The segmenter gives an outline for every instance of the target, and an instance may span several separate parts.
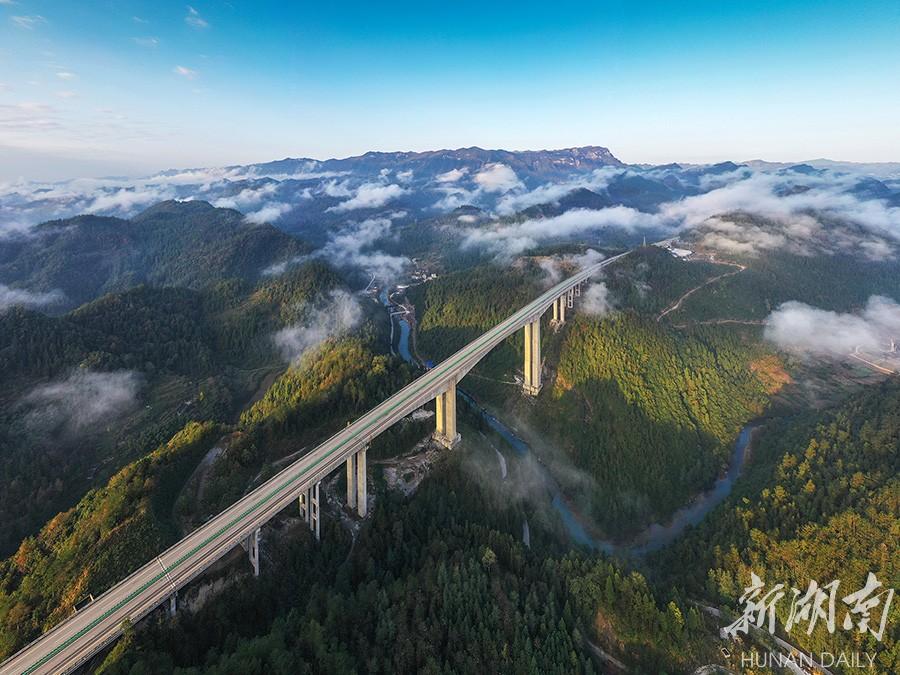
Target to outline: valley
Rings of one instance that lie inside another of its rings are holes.
[[[173,618],[156,610],[87,665],[97,672],[424,671],[692,672],[701,667],[732,667],[717,618],[696,603],[731,616],[752,570],[796,585],[843,574],[847,584],[863,583],[866,564],[883,580],[896,579],[896,435],[893,336],[899,275],[891,236],[832,213],[802,212],[789,217],[724,210],[693,223],[677,211],[704,194],[762,178],[740,165],[682,169],[629,167],[587,149],[569,156],[599,162],[574,175],[558,155],[520,157],[508,165],[521,184],[499,193],[466,194],[473,202],[433,216],[425,206],[449,180],[359,213],[329,211],[353,195],[310,204],[302,222],[255,223],[237,211],[192,199],[168,201],[126,218],[81,216],[36,226],[33,238],[0,240],[0,283],[57,303],[20,302],[0,312],[2,518],[0,578],[0,660],[71,615],[74,607],[161,553],[331,438],[352,432],[356,420],[469,344],[572,274],[629,250],[586,281],[561,321],[549,309],[540,325],[540,393],[523,395],[525,352],[520,330],[509,334],[462,378],[456,391],[460,443],[449,450],[430,441],[437,419],[430,397],[368,443],[368,515],[362,519],[346,506],[343,469],[323,483],[319,542],[298,518],[296,499],[262,529],[260,576],[253,576],[239,548],[183,589],[185,602]],[[373,156],[318,171],[349,171],[347,188],[383,170],[423,172],[437,158]],[[822,543],[854,532],[865,538],[845,569],[828,562]],[[477,162],[457,179],[498,169],[475,150],[442,158],[436,176]],[[790,641],[806,651],[855,643],[820,631]],[[887,673],[898,659],[893,628],[879,644],[866,644]],[[642,240],[664,239],[693,252],[688,260]],[[803,172],[778,174],[790,185],[810,180]],[[293,171],[294,165],[260,166],[239,171]],[[294,178],[258,179],[280,191]],[[331,175],[303,179],[324,189]],[[94,276],[73,274],[94,259]],[[225,177],[211,191],[238,189]],[[807,189],[833,190],[822,180]]]

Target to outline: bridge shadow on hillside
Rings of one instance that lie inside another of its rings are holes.
[[[579,470],[589,474],[589,482],[568,480],[564,474],[559,477],[565,491],[574,489],[578,497],[590,504],[591,514],[609,536],[617,538],[628,537],[653,522],[663,523],[696,495],[711,487],[729,461],[730,447],[699,428],[685,410],[685,422],[680,424],[673,420],[657,419],[636,403],[629,402],[616,382],[610,379],[592,378],[578,384],[580,392],[570,388],[557,398],[552,395],[542,395],[538,409],[538,417],[551,438]],[[578,494],[586,483],[591,485],[590,494]]]

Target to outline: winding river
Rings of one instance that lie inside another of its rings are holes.
[[[735,442],[727,470],[716,482],[712,488],[694,498],[691,503],[676,511],[667,524],[652,524],[629,541],[619,542],[594,537],[584,525],[581,516],[572,510],[555,478],[538,458],[535,462],[548,493],[548,499],[558,514],[570,537],[582,546],[612,555],[639,557],[667,546],[680,536],[688,526],[696,525],[729,495],[743,468],[756,424],[748,424],[740,432]],[[415,366],[420,366],[412,356],[409,347],[411,327],[402,307],[391,302],[389,291],[387,286],[380,291],[379,299],[391,314],[391,352],[398,353],[406,361]],[[517,455],[525,457],[533,454],[529,445],[511,429],[484,408],[467,391],[457,388],[458,397],[504,440]],[[501,454],[500,465],[505,478],[506,461]],[[529,538],[527,520],[523,525],[523,538]],[[395,325],[399,331],[395,349]]]

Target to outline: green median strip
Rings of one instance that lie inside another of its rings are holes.
[[[477,339],[469,348],[450,363],[452,357],[435,368],[418,380],[407,386],[416,387],[395,404],[388,408],[385,412],[348,438],[342,441],[295,476],[274,489],[261,499],[180,557],[169,567],[164,566],[162,571],[78,632],[59,645],[24,671],[22,675],[28,675],[89,632],[99,624],[161,579],[170,571],[179,566],[207,545],[218,538],[236,524],[270,501],[349,443],[355,441],[376,423],[395,410],[435,380],[440,378],[447,370],[455,367],[476,351],[497,332],[503,330],[511,323],[517,321],[519,316],[545,301],[548,296],[552,297],[557,291],[551,289],[528,305],[512,315]],[[393,396],[403,395],[402,390]],[[610,258],[605,263],[611,262],[616,258]]]

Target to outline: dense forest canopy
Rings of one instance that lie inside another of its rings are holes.
[[[191,422],[156,451],[122,468],[104,487],[90,492],[73,507],[55,517],[34,536],[25,538],[17,551],[0,565],[0,624],[3,637],[1,658],[69,614],[74,603],[88,593],[100,593],[182,536],[181,523],[201,523],[206,515],[224,508],[241,496],[255,476],[267,470],[267,464],[331,434],[353,416],[359,415],[408,381],[409,369],[398,359],[373,353],[371,339],[384,336],[376,330],[325,344],[282,374],[271,388],[236,424]],[[217,444],[222,451],[200,500],[189,502],[181,498],[184,486],[200,459]]]
[[[121,291],[143,283],[156,286],[201,287],[220,279],[232,277],[255,281],[266,268],[309,251],[305,244],[269,225],[248,223],[240,212],[229,209],[218,209],[203,201],[168,201],[156,205],[127,220],[116,218],[88,215],[42,223],[26,236],[0,238],[0,283],[47,292],[56,290],[62,292],[61,307],[71,308],[110,292]]]
[[[765,408],[769,384],[752,365],[767,359],[765,350],[728,329],[710,328],[684,333],[661,327],[657,322],[626,312],[604,319],[576,316],[564,330],[556,376],[551,390],[536,412],[543,426],[593,481],[588,496],[595,517],[608,533],[619,536],[651,522],[660,522],[715,480],[726,466],[740,428]]]
[[[180,617],[175,625],[159,622],[147,634],[136,634],[111,655],[103,668],[106,673],[161,672],[184,667],[189,672],[370,672],[385,673],[412,672],[591,673],[600,671],[591,643],[609,650],[644,672],[672,672],[705,651],[700,638],[706,630],[697,611],[676,598],[657,597],[641,574],[622,572],[615,565],[578,554],[565,555],[537,530],[534,535],[535,552],[519,541],[521,513],[503,505],[468,476],[460,463],[463,455],[485,451],[465,441],[466,449],[445,459],[412,499],[381,489],[373,518],[354,543],[327,519],[323,545],[317,545],[307,536],[272,541],[274,569],[257,580],[245,579],[232,592],[205,605],[196,615]]]
[[[755,573],[771,587],[779,582],[805,591],[812,580],[824,585],[839,580],[839,598],[864,586],[870,571],[887,587],[896,588],[900,577],[900,420],[900,383],[894,380],[856,394],[834,410],[771,422],[754,445],[754,458],[747,475],[727,502],[671,550],[661,553],[655,564],[669,582],[685,584],[693,595],[737,609],[737,601]],[[822,623],[809,635],[796,627],[790,634],[791,641],[812,652],[850,650],[863,650],[878,654],[878,672],[896,672],[900,665],[900,611],[895,598],[887,625],[889,630],[880,642],[867,632],[837,630],[832,635]],[[778,604],[778,620],[783,627],[790,611],[790,602]]]
[[[8,553],[56,512],[73,505],[86,490],[102,484],[115,470],[166,441],[188,421],[227,421],[249,398],[266,374],[282,371],[286,367],[272,339],[273,332],[296,321],[327,292],[341,285],[339,276],[322,262],[309,262],[281,276],[255,284],[238,280],[223,281],[201,289],[143,287],[104,296],[60,317],[48,317],[32,310],[17,308],[0,315],[0,461],[0,552]]]
[[[868,572],[898,585],[900,388],[894,380],[850,396],[837,390],[838,407],[814,412],[771,401],[799,372],[763,338],[761,323],[780,302],[796,299],[827,309],[855,310],[874,293],[900,296],[896,263],[869,240],[840,257],[825,235],[812,249],[717,250],[709,221],[684,243],[697,249],[689,261],[653,245],[640,247],[592,282],[606,303],[590,312],[583,297],[562,327],[543,323],[544,389],[536,399],[521,395],[522,335],[511,336],[460,383],[494,413],[528,425],[520,433],[553,448],[566,463],[547,461],[568,500],[579,502],[596,535],[625,540],[652,522],[664,522],[721,476],[740,428],[765,415],[747,470],[729,499],[672,548],[643,559],[614,559],[577,549],[540,486],[521,485],[525,464],[474,417],[460,414],[464,443],[418,466],[427,476],[411,494],[389,487],[384,466],[404,467],[410,448],[433,430],[433,417],[406,420],[378,438],[369,451],[374,513],[360,523],[341,510],[343,476],[326,483],[324,543],[316,544],[288,510],[264,534],[264,573],[247,579],[236,555],[201,580],[229,587],[168,621],[156,615],[113,647],[100,670],[117,673],[184,672],[607,672],[619,661],[635,673],[691,672],[700,664],[723,663],[719,627],[702,605],[734,612],[751,572],[800,587],[811,578],[859,587]],[[353,266],[348,278],[324,262],[304,257],[311,245],[202,201],[164,202],[128,220],[87,215],[37,226],[33,237],[0,240],[0,283],[64,293],[65,301],[42,312],[15,306],[0,315],[0,555],[0,660],[70,614],[75,602],[102,591],[419,374],[391,352],[391,321],[379,302],[350,290],[359,278],[394,287],[365,266],[382,254],[440,275],[405,289],[416,316],[413,347],[424,359],[438,362],[531,300],[590,251],[588,242],[554,234],[512,261],[490,249],[461,245],[477,224],[495,232],[537,219],[626,202],[651,211],[680,192],[675,183],[621,174],[605,189],[582,189],[495,220],[471,205],[421,223],[398,211],[365,213],[382,223],[332,261]],[[870,650],[886,673],[899,668],[896,620],[881,644],[864,635],[790,634],[799,647]],[[317,246],[335,245],[335,233],[365,235],[364,221],[333,215],[333,200],[319,205],[336,230],[307,227]],[[733,226],[780,237],[785,224],[741,213],[728,215]],[[609,247],[639,240],[636,230],[618,229],[597,236]],[[860,242],[860,231],[841,221],[822,231]],[[336,296],[355,308],[345,326],[333,316]]]

